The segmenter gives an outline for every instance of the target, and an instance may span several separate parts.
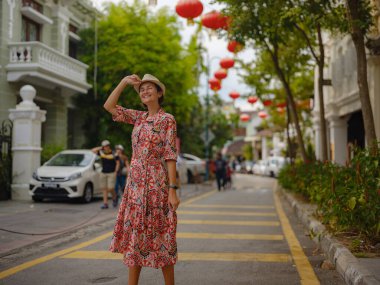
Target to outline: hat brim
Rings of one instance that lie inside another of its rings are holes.
[[[148,80],[143,80],[138,84],[134,86],[134,88],[138,94],[139,92],[140,86],[145,83],[148,82],[153,83],[159,86],[162,90],[163,95],[165,95],[165,91],[166,91],[165,85],[161,82],[157,80],[153,80],[147,79]]]

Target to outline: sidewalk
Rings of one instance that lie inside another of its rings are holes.
[[[35,204],[32,200],[28,201],[0,201],[0,258],[18,252],[24,248],[65,235],[74,233],[80,229],[93,225],[98,225],[108,221],[111,223],[115,220],[117,212],[117,208],[111,208],[104,210],[99,209],[102,204],[101,199],[97,199],[87,205],[76,201],[49,201]],[[185,184],[178,194],[182,202],[192,197],[211,190],[213,186],[205,184]]]
[[[313,216],[316,208],[312,205],[303,202],[296,199],[294,195],[286,191],[278,184],[277,189],[284,197],[293,209],[300,220],[307,229],[313,232],[314,237],[313,239],[323,251],[347,284],[352,284],[359,285],[363,284],[373,285],[380,284],[380,258],[356,258],[350,251],[331,235],[327,231],[325,227],[317,220]]]

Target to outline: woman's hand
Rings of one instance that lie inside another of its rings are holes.
[[[169,189],[169,195],[168,200],[169,208],[173,210],[174,211],[176,211],[180,203],[180,199],[178,197],[175,189]]]
[[[133,86],[139,84],[141,81],[140,77],[138,75],[134,74],[132,75],[130,75],[123,78],[122,81],[123,82],[126,84],[132,85]]]

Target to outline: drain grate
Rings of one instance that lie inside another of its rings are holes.
[[[48,209],[43,212],[48,213],[65,213],[74,214],[79,213],[84,211],[82,210],[75,209],[55,208],[50,208],[52,209]]]
[[[99,278],[94,279],[90,280],[89,279],[90,283],[95,284],[105,283],[110,282],[118,278],[116,277],[101,277]]]

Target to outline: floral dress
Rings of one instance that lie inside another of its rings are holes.
[[[169,208],[168,201],[168,173],[165,160],[177,160],[176,145],[176,123],[174,117],[161,109],[152,117],[148,118],[148,112],[134,110],[116,106],[117,110],[113,117],[114,121],[134,124],[132,135],[132,146],[133,152],[128,176],[122,201],[118,213],[111,244],[110,251],[122,253],[124,262],[128,266],[145,266],[157,268],[175,264],[177,259],[177,247],[176,238],[177,218],[176,213]]]

